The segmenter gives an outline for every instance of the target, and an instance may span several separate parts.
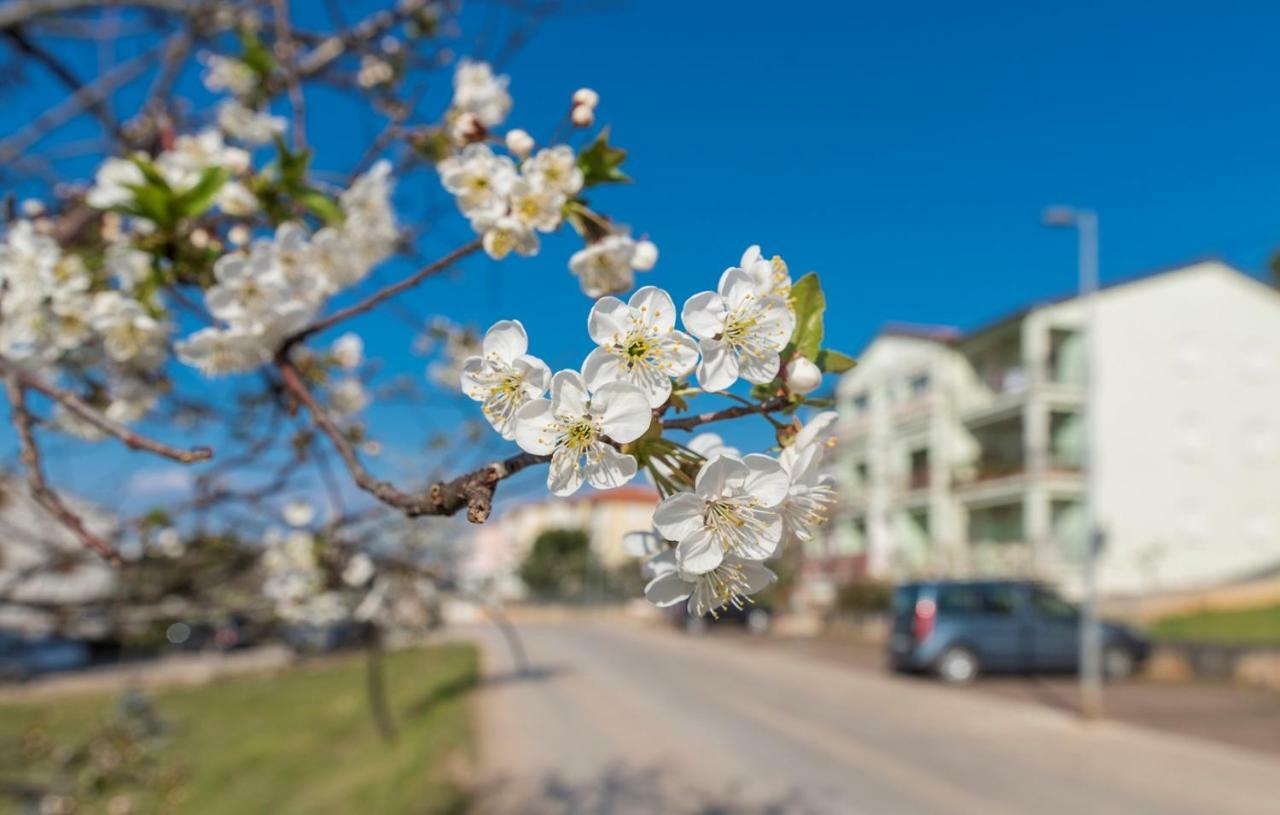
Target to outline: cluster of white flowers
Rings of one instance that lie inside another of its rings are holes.
[[[513,102],[508,90],[509,78],[505,75],[495,75],[490,65],[485,62],[463,58],[458,63],[453,80],[454,92],[452,103],[446,118],[449,123],[451,135],[459,143],[464,143],[482,138],[486,131],[502,124],[511,110]]]
[[[484,249],[491,258],[500,259],[511,253],[524,256],[534,255],[539,247],[538,233],[551,233],[562,224],[564,204],[583,187],[583,177],[571,148],[562,145],[543,149],[525,160],[518,170],[511,156],[495,154],[487,144],[473,143],[439,163],[439,172],[444,187],[456,197],[460,210],[471,222],[472,228],[483,237]]]
[[[503,122],[512,105],[505,76],[495,77],[489,65],[463,59],[455,75],[455,95],[450,114],[455,141],[464,145],[458,152],[441,160],[438,167],[443,187],[456,197],[457,204],[481,238],[488,256],[498,260],[510,254],[532,256],[540,249],[539,235],[557,231],[564,219],[566,207],[584,189],[584,173],[572,148],[564,144],[545,147],[534,152],[536,143],[526,130],[512,128],[503,140],[509,155],[498,154],[484,141],[489,129]],[[649,271],[657,261],[657,247],[648,240],[637,241],[624,231],[613,229],[573,255],[568,265],[590,297],[630,290],[636,271]],[[598,99],[593,90],[582,88],[574,96],[574,111],[584,111],[591,117]]]
[[[352,554],[342,566],[336,580],[329,579],[317,556],[317,539],[307,527],[315,512],[307,502],[296,501],[286,504],[281,513],[292,528],[285,530],[275,527],[268,529],[264,537],[265,548],[260,560],[264,575],[262,589],[264,596],[272,603],[278,617],[292,623],[326,626],[352,619],[365,621],[373,618],[385,604],[386,588],[372,559],[362,551]]]
[[[338,198],[343,218],[340,225],[323,227],[312,235],[299,222],[282,223],[271,239],[256,240],[247,249],[222,256],[214,265],[215,284],[205,291],[206,306],[224,325],[201,329],[176,345],[179,358],[209,375],[248,371],[267,363],[282,341],[310,321],[328,296],[363,279],[373,266],[394,250],[398,236],[390,200],[390,165],[383,160],[362,176]]]
[[[764,260],[757,245],[723,273],[717,291],[696,294],[686,301],[681,316],[687,333],[676,328],[676,306],[668,293],[651,285],[637,290],[626,303],[611,295],[598,300],[588,316],[588,333],[596,345],[578,371],[562,370],[553,375],[545,362],[528,354],[528,336],[519,321],[501,321],[487,331],[481,352],[463,364],[462,390],[482,405],[485,417],[497,431],[531,454],[551,456],[547,486],[555,495],[572,495],[584,482],[601,489],[622,486],[640,467],[631,445],[644,437],[651,446],[642,455],[652,478],[666,496],[655,511],[653,531],[630,536],[629,552],[650,555],[648,597],[661,606],[687,599],[697,615],[742,602],[774,579],[762,562],[776,555],[785,541],[808,540],[827,515],[836,495],[819,466],[832,437],[835,412],[822,413],[801,429],[776,458],[761,454],[742,455],[713,434],[703,434],[685,448],[663,439],[653,413],[671,400],[674,382],[695,372],[703,392],[724,392],[740,378],[757,385],[772,382],[780,375],[780,353],[791,339],[796,321],[787,266],[779,258]],[[673,461],[663,451],[680,451]]]
[[[119,246],[110,247],[96,270],[78,254],[64,253],[52,236],[42,232],[37,221],[19,220],[11,224],[0,242],[0,352],[34,370],[49,369],[64,363],[107,370],[105,415],[117,421],[136,421],[151,409],[159,395],[154,375],[166,360],[171,328],[160,305],[147,305],[135,298],[134,289],[149,268],[150,256]],[[58,425],[86,438],[97,439],[100,432],[59,409]],[[111,288],[113,279],[121,288]]]
[[[836,413],[827,411],[810,420],[777,459],[761,454],[739,455],[734,451],[718,452],[699,469],[692,492],[679,492],[664,499],[654,511],[655,532],[632,532],[625,546],[630,554],[649,557],[645,568],[652,578],[644,592],[652,603],[665,607],[687,600],[689,611],[698,616],[732,604],[740,609],[750,596],[768,586],[776,578],[763,562],[780,554],[785,544],[811,540],[817,527],[826,521],[836,496],[830,478],[820,472],[823,455],[832,442]]]
[[[191,191],[209,169],[220,168],[231,176],[218,190],[214,204],[228,215],[239,216],[249,215],[258,209],[256,199],[237,178],[250,170],[250,156],[245,150],[225,144],[221,130],[208,128],[196,134],[178,136],[172,148],[159,154],[152,163],[171,189],[178,194]],[[100,165],[85,200],[91,207],[109,209],[131,202],[136,194],[134,188],[146,184],[146,176],[137,161],[131,158],[110,157]]]

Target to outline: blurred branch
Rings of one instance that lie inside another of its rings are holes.
[[[443,271],[458,261],[479,250],[482,245],[481,239],[477,238],[441,258],[422,267],[413,274],[372,294],[363,300],[353,305],[342,309],[305,327],[287,339],[282,347],[287,350],[305,338],[324,331],[341,322],[371,310],[383,302],[415,286],[426,278]]]
[[[18,26],[3,30],[3,35],[21,52],[28,55],[40,63],[70,90],[77,94],[84,90],[85,84],[51,52],[31,40]],[[106,95],[90,98],[86,105],[99,120],[105,129],[118,140],[123,140],[123,133],[118,122],[107,105]]]
[[[436,482],[425,493],[418,495],[403,492],[389,482],[378,479],[365,468],[353,444],[307,387],[296,367],[282,354],[276,361],[284,386],[311,415],[313,422],[332,442],[357,485],[380,501],[401,511],[409,517],[432,515],[449,517],[466,508],[469,521],[482,524],[491,514],[492,501],[498,482],[534,464],[546,462],[550,457],[523,453],[489,464],[447,482]]]
[[[57,402],[80,418],[102,431],[115,437],[131,449],[142,450],[182,463],[190,463],[211,458],[213,454],[209,447],[198,447],[186,450],[170,446],[142,435],[124,425],[109,418],[71,392],[49,384],[10,360],[0,356],[0,372],[23,388],[34,390]]]
[[[26,470],[29,490],[33,499],[90,548],[115,565],[120,562],[116,553],[108,544],[88,529],[83,520],[64,503],[58,493],[49,486],[43,473],[39,448],[35,440],[32,425],[33,420],[25,402],[25,390],[15,369],[10,368],[5,376],[6,391],[10,405],[11,420],[17,432],[20,445],[20,458]]]
[[[192,11],[197,4],[187,0],[14,0],[0,7],[0,30],[8,30],[40,17],[69,11],[113,7],[132,7],[179,13]]]

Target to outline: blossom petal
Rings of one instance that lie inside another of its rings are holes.
[[[663,351],[670,359],[669,367],[664,370],[668,377],[678,377],[686,375],[693,370],[699,359],[698,343],[691,337],[683,332],[673,331],[660,341],[660,346]]]
[[[608,349],[603,347],[598,347],[591,352],[583,362],[581,374],[585,383],[590,390],[597,391],[607,384],[618,380],[620,372],[620,360],[618,356]]]
[[[706,527],[701,527],[691,535],[680,542],[676,549],[677,560],[681,571],[691,574],[703,574],[712,570],[719,566],[724,557],[723,549],[712,533]]]
[[[514,439],[521,449],[535,455],[545,455],[553,452],[558,440],[557,424],[549,399],[533,399],[521,407],[514,417]]]
[[[742,378],[754,384],[765,384],[772,381],[778,374],[780,367],[780,359],[778,353],[767,353],[763,356],[756,356],[749,354],[744,354],[739,358],[740,368],[739,372]]]
[[[487,394],[487,386],[483,378],[485,363],[484,358],[477,356],[473,356],[464,361],[459,377],[460,381],[461,391],[470,398],[477,401],[483,401]]]
[[[601,432],[618,442],[623,443],[634,441],[648,430],[653,418],[648,398],[638,387],[624,382],[613,382],[603,386],[593,394],[592,411],[601,417]]]
[[[699,496],[692,493],[682,492],[671,496],[659,503],[654,511],[653,522],[656,529],[666,540],[681,541],[703,527],[704,502]]]
[[[647,584],[644,591],[647,599],[657,607],[668,607],[676,604],[688,598],[693,586],[680,578],[678,572],[668,571],[656,577]]]
[[[745,594],[755,594],[766,588],[776,580],[776,574],[759,562],[751,561],[741,561],[737,564],[747,584]]]
[[[650,325],[664,332],[674,330],[676,314],[674,303],[669,293],[662,289],[654,286],[644,286],[636,291],[629,299],[628,304],[630,308],[640,312],[639,321],[643,324]]]
[[[701,387],[708,392],[726,391],[737,380],[739,373],[738,359],[727,344],[721,341],[712,339],[702,339],[699,344],[701,359],[697,369],[697,378]]]
[[[749,454],[742,461],[748,471],[743,487],[745,491],[757,499],[765,506],[775,506],[781,503],[787,495],[789,483],[787,473],[778,461],[766,455],[760,454]]]
[[[729,456],[719,455],[710,460],[699,472],[695,484],[695,492],[706,501],[722,497],[732,490],[741,487],[750,473],[748,466],[741,460]]]
[[[686,301],[682,310],[681,319],[688,332],[701,339],[712,339],[724,330],[724,323],[727,312],[723,299],[714,292],[702,292],[692,296]]]
[[[569,370],[561,370],[552,377],[551,392],[552,412],[558,417],[579,417],[587,414],[588,394],[586,386],[582,378],[577,372]]]
[[[526,352],[528,347],[528,337],[522,324],[517,320],[504,320],[496,323],[486,332],[483,342],[483,352],[486,357],[495,358],[510,364],[515,359]]]
[[[588,333],[597,345],[605,346],[618,343],[629,330],[632,322],[630,308],[617,297],[607,296],[599,299],[591,309],[588,319]]]
[[[664,547],[658,553],[653,555],[643,564],[642,571],[646,576],[653,577],[668,573],[679,573],[674,549]]]
[[[549,490],[554,494],[562,497],[570,495],[577,491],[581,486],[584,480],[584,469],[581,465],[579,457],[566,447],[558,447],[552,455],[548,473],[547,485]]]
[[[592,486],[598,489],[612,489],[624,485],[634,477],[637,471],[637,461],[632,455],[622,453],[609,445],[597,442],[594,446],[585,469],[586,478]]]
[[[839,414],[835,411],[825,411],[816,415],[805,424],[797,434],[793,442],[793,446],[824,445],[835,433],[835,427]]]
[[[551,371],[544,361],[537,357],[527,354],[523,354],[513,361],[512,367],[524,374],[524,383],[523,388],[526,394],[532,397],[539,397],[545,394],[550,385],[552,376]]]
[[[732,310],[757,296],[757,287],[753,278],[744,270],[737,268],[729,268],[723,274],[719,284],[718,291],[725,303],[727,309]]]

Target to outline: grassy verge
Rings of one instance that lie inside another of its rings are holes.
[[[123,792],[134,800],[134,812],[177,811],[184,813],[445,813],[465,810],[465,794],[446,773],[446,762],[471,748],[472,730],[465,694],[477,681],[478,659],[473,647],[453,645],[388,653],[385,666],[389,701],[400,733],[394,745],[382,743],[370,718],[365,693],[363,655],[355,654],[293,668],[276,675],[233,678],[202,687],[166,690],[153,697],[155,710],[166,729],[154,754],[159,773]],[[25,779],[40,781],[41,764],[29,759],[36,744],[74,745],[110,718],[118,703],[114,697],[101,696],[0,705],[0,763],[9,764],[2,773],[11,782],[16,762],[27,761]],[[122,790],[109,789],[91,795],[80,811],[103,811],[107,801]],[[175,790],[165,802],[154,778],[175,779]],[[13,802],[0,800],[1,811]]]
[[[1280,605],[1225,611],[1203,611],[1190,614],[1167,617],[1157,621],[1150,626],[1151,633],[1158,638],[1195,641],[1205,641],[1250,644],[1272,644],[1280,646]]]

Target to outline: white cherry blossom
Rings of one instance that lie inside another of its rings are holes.
[[[348,331],[336,339],[330,346],[330,353],[336,363],[343,369],[352,370],[359,367],[363,359],[364,344],[362,339],[359,335]]]
[[[620,452],[605,441],[605,437],[616,443],[628,443],[642,436],[653,420],[646,396],[637,387],[621,382],[612,382],[590,392],[579,373],[565,370],[557,373],[552,380],[550,399],[534,399],[520,409],[515,418],[515,440],[522,449],[536,455],[551,455],[547,486],[555,495],[571,495],[586,481],[600,490],[622,486],[636,474],[638,464],[633,456]]]
[[[697,363],[697,344],[687,335],[675,329],[676,311],[669,293],[652,286],[646,286],[636,291],[626,304],[614,297],[603,297],[593,306],[588,319],[588,332],[599,347],[590,353],[583,364],[582,373],[588,387],[594,390],[609,382],[620,381],[636,385],[647,397],[651,407],[660,407],[670,396],[672,379],[689,373]]]
[[[97,169],[93,184],[87,192],[85,200],[89,206],[100,209],[108,209],[133,200],[134,192],[128,186],[144,184],[145,179],[141,170],[134,161],[127,158],[108,158]]]
[[[284,117],[273,115],[268,112],[254,110],[235,99],[227,99],[218,104],[216,115],[218,126],[228,135],[245,143],[254,145],[267,143],[285,132],[287,125]]]
[[[788,493],[780,508],[784,527],[784,542],[812,540],[815,529],[828,520],[837,498],[832,479],[821,472],[821,464],[826,452],[835,442],[835,430],[838,414],[832,410],[817,415],[806,424],[779,456],[779,462],[788,475]]]
[[[646,564],[648,572],[655,575],[645,588],[645,597],[657,607],[668,607],[686,600],[688,612],[698,617],[710,613],[714,616],[719,609],[729,606],[742,610],[749,601],[748,597],[766,588],[776,580],[775,574],[759,562],[728,555],[714,568],[702,573],[690,572],[680,568],[676,554],[668,550],[655,555]]]
[[[789,341],[795,325],[794,314],[784,299],[772,294],[741,268],[731,267],[722,275],[717,292],[703,292],[688,299],[682,311],[684,327],[698,338],[702,359],[697,372],[699,384],[707,391],[724,391],[740,377],[758,385],[769,382],[777,375],[780,363],[779,353]]]
[[[495,75],[490,65],[486,62],[463,58],[458,63],[453,80],[454,90],[452,105],[453,111],[471,113],[486,127],[491,128],[501,123],[511,110],[512,100],[508,90],[509,78],[505,75]]]
[[[780,257],[776,256],[770,260],[763,258],[759,245],[752,245],[746,249],[739,262],[739,267],[753,278],[761,291],[786,299],[790,298],[791,282],[787,265]]]
[[[522,256],[530,256],[537,252],[539,245],[538,236],[524,223],[511,215],[505,215],[490,221],[479,219],[472,222],[475,229],[483,235],[482,244],[487,255],[497,261],[512,253]]]
[[[516,177],[515,165],[509,157],[495,155],[486,144],[469,144],[456,155],[443,159],[438,166],[441,182],[445,189],[456,197],[459,208],[464,215],[472,219],[495,219],[506,214],[508,209],[507,195]]]
[[[778,508],[786,496],[788,484],[786,472],[776,460],[760,454],[752,454],[740,459],[721,455],[709,461],[698,474],[693,491],[678,493],[663,500],[655,510],[654,525],[664,537],[677,543],[676,551],[681,570],[695,574],[707,572],[719,566],[726,555],[731,554],[751,560],[763,560],[773,555],[782,537],[782,522]]]
[[[583,291],[587,296],[596,297],[623,292],[633,286],[636,255],[636,242],[629,236],[621,234],[611,234],[589,245],[572,255],[569,262],[570,271],[578,277]]]
[[[567,198],[575,195],[583,188],[584,176],[573,149],[566,145],[558,145],[539,150],[536,154],[525,160],[521,168],[522,174],[536,184],[563,193]]]
[[[109,358],[120,363],[140,362],[145,364],[162,361],[168,331],[166,326],[151,316],[138,301],[125,297],[119,291],[110,290],[97,293],[93,299],[91,322],[94,329],[101,335],[104,348]]]
[[[551,371],[541,359],[527,354],[528,337],[521,322],[504,320],[494,324],[485,334],[481,356],[468,357],[463,364],[460,380],[463,393],[472,399],[481,402],[485,418],[506,440],[515,438],[514,416],[526,403],[543,395],[551,383]]]

